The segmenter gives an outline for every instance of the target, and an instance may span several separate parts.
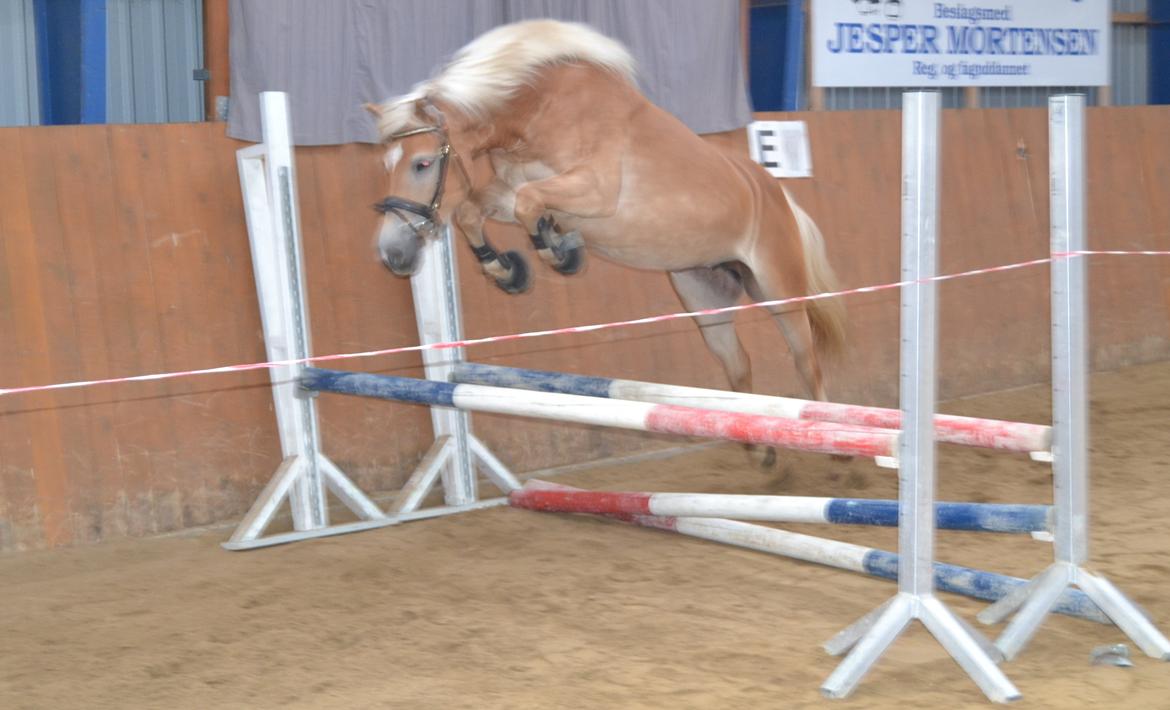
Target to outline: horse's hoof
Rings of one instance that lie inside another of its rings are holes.
[[[769,469],[775,466],[777,459],[776,449],[773,447],[768,447],[761,463],[761,468]]]
[[[582,247],[573,247],[558,253],[558,250],[554,249],[554,255],[558,258],[552,265],[555,270],[564,275],[572,275],[578,273],[582,268],[584,261],[584,251]]]
[[[508,270],[508,277],[504,279],[496,279],[496,284],[504,291],[510,294],[519,294],[527,291],[531,285],[530,271],[524,257],[516,251],[510,250],[499,255],[498,260],[501,266]]]
[[[742,447],[750,462],[757,463],[760,469],[770,469],[774,468],[777,462],[777,456],[775,447],[744,443]],[[762,449],[763,454],[760,453]]]

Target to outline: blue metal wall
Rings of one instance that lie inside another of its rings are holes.
[[[202,0],[0,0],[0,126],[88,122],[137,123],[201,121],[204,117],[203,84],[193,78],[193,71],[203,66]]]
[[[202,0],[105,0],[106,46],[104,121],[113,122],[169,122],[198,121],[204,118],[203,84],[192,78],[192,72],[202,66]],[[42,108],[37,47],[34,14],[35,0],[0,0],[0,126],[36,124],[51,117]],[[1112,61],[1113,104],[1170,103],[1170,28],[1163,24],[1151,28],[1143,25],[1115,25],[1113,32]],[[807,89],[801,81],[783,75],[791,63],[787,0],[753,0],[751,79],[755,110],[769,110],[807,106]],[[825,91],[827,109],[898,108],[902,91],[892,88],[833,88]],[[1040,106],[1045,103],[1049,94],[1068,90],[1073,87],[1000,87],[982,89],[982,105],[990,107]],[[1170,0],[1112,0],[1116,12],[1149,12],[1152,18],[1166,23]],[[962,106],[962,90],[944,90],[944,107]],[[1150,76],[1150,66],[1166,66],[1165,76]],[[53,4],[81,5],[74,0],[46,0]],[[1095,100],[1096,89],[1088,90],[1090,100]]]
[[[831,110],[868,109],[900,109],[903,88],[887,87],[832,87],[825,89],[825,108]],[[944,88],[940,91],[943,108],[958,108],[963,106],[962,88]]]
[[[1150,29],[1150,66],[1163,68],[1161,72],[1154,75],[1149,85],[1150,89],[1149,102],[1160,104],[1170,104],[1170,0],[1150,0],[1149,15],[1154,24]]]
[[[1137,105],[1150,103],[1150,77],[1151,57],[1150,28],[1143,25],[1115,25],[1113,35],[1112,60],[1112,79],[1113,93],[1112,102],[1116,105]],[[1114,0],[1114,10],[1118,12],[1151,12],[1150,3],[1146,0]],[[1162,73],[1170,79],[1170,65],[1163,64]]]
[[[193,79],[193,71],[203,66],[202,0],[108,0],[108,62],[107,67],[108,123],[148,123],[201,121],[204,117],[203,84]]]
[[[40,120],[38,89],[34,13],[33,0],[0,0],[0,126],[11,126],[35,124]]]
[[[750,10],[749,64],[750,96],[755,111],[781,111],[800,110],[804,93],[805,65],[804,36],[805,32],[805,17],[802,0],[764,0],[753,3]]]
[[[106,32],[106,0],[34,0],[39,96],[41,123],[50,124],[104,123],[106,116],[105,106]]]

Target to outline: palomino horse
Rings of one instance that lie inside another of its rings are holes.
[[[397,275],[414,273],[424,241],[436,235],[442,223],[453,217],[487,274],[508,292],[522,292],[530,283],[525,259],[517,252],[496,253],[484,234],[486,218],[523,224],[540,256],[556,270],[569,274],[580,268],[583,245],[616,262],[637,268],[666,271],[687,310],[733,306],[745,292],[754,300],[776,300],[835,290],[818,227],[772,176],[748,158],[717,149],[644,97],[636,87],[633,60],[623,46],[584,25],[541,20],[496,27],[464,47],[437,76],[416,86],[412,93],[369,108],[376,116],[391,195],[375,207],[383,214],[377,241],[383,263]],[[838,300],[817,299],[774,309],[773,314],[793,353],[800,375],[813,397],[825,398],[818,355],[839,348],[843,340],[843,311]],[[722,364],[734,390],[751,391],[751,367],[729,315],[697,317],[706,345]],[[493,170],[485,179],[473,180],[462,159],[489,159]]]

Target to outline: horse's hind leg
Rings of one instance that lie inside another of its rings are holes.
[[[743,286],[737,275],[729,270],[721,268],[697,268],[670,273],[671,283],[687,311],[695,311],[727,307],[736,304],[743,294]],[[734,314],[701,315],[695,318],[707,347],[723,366],[733,390],[741,392],[750,392],[752,383],[750,361],[735,330]]]
[[[792,306],[769,308],[792,353],[798,373],[808,393],[817,400],[826,400],[823,376],[814,346],[812,327],[806,305],[799,303]],[[753,301],[781,300],[795,295],[781,288],[775,275],[757,270],[750,270],[743,275],[745,288]]]
[[[687,311],[695,311],[727,307],[736,304],[744,292],[743,285],[737,272],[729,268],[718,267],[714,268],[699,268],[670,273],[671,283]],[[734,314],[725,314],[697,316],[696,320],[705,343],[712,354],[719,360],[727,375],[731,388],[738,392],[752,392],[752,378],[750,360],[735,330]],[[767,447],[761,464],[768,468],[776,461],[775,449]],[[757,448],[752,445],[744,445],[751,452]]]
[[[780,329],[793,355],[798,373],[811,397],[821,401],[827,401],[823,375],[816,352],[811,322],[806,304],[802,303],[785,308],[781,307],[769,309]],[[794,297],[774,283],[775,279],[750,270],[743,273],[744,285],[750,297],[755,301],[779,300]],[[854,457],[847,455],[832,455],[833,460],[848,461]]]
[[[805,308],[795,311],[785,311],[772,314],[793,354],[798,372],[808,392],[817,400],[826,401],[826,395],[823,375],[815,349],[810,320]]]

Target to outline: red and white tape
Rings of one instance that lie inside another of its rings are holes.
[[[785,305],[815,300],[891,290],[914,283],[910,280],[806,296],[736,305],[722,308],[659,315],[627,320],[501,335],[431,344],[317,356],[306,358],[238,364],[199,369],[100,379],[6,388],[0,388],[0,396],[83,388],[101,385],[165,380],[197,376],[232,373],[294,365],[364,358],[430,350],[442,350],[558,335],[575,334],[637,326],[683,319]],[[944,282],[956,279],[1021,269],[1050,263],[1053,259],[1089,256],[1170,256],[1170,251],[1133,251],[1107,250],[1055,253],[1049,257],[937,276],[922,281]]]

